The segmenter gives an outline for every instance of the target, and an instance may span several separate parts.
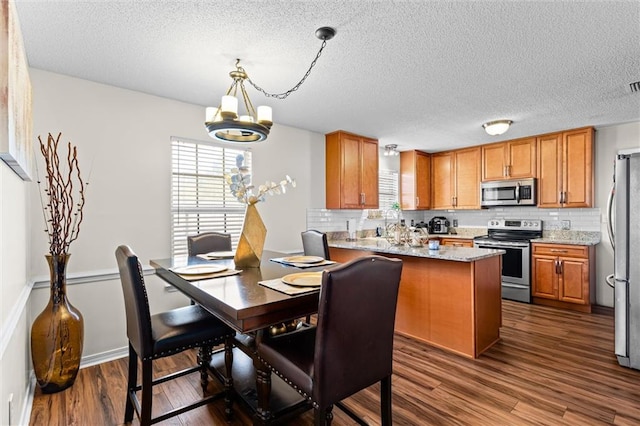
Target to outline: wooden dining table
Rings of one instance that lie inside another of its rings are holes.
[[[197,280],[188,280],[172,270],[179,267],[197,265],[220,265],[229,269],[235,269],[233,259],[206,260],[200,257],[179,257],[149,261],[158,276],[233,328],[238,332],[235,341],[232,375],[235,392],[244,406],[253,412],[255,424],[265,424],[290,418],[312,407],[307,401],[277,376],[273,376],[257,358],[255,346],[257,340],[269,337],[269,330],[271,326],[289,322],[317,312],[319,296],[319,288],[300,294],[291,295],[263,286],[259,282],[281,278],[291,273],[321,271],[331,265],[316,266],[303,269],[274,262],[269,259],[287,257],[286,253],[264,250],[259,268],[246,268],[236,275]],[[224,355],[222,350],[213,354],[210,366],[213,373],[220,377],[224,375]]]

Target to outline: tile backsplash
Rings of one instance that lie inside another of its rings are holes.
[[[488,221],[494,218],[519,219],[539,219],[543,221],[543,230],[549,231],[566,229],[578,231],[601,232],[601,213],[599,208],[545,209],[541,209],[534,207],[503,207],[477,210],[458,210],[400,211],[408,226],[412,219],[417,223],[421,221],[427,222],[435,216],[445,216],[451,223],[457,219],[458,227],[471,228],[475,227],[486,228]],[[307,209],[307,229],[316,229],[323,232],[337,232],[346,231],[348,221],[350,224],[350,231],[359,231],[374,230],[378,226],[383,227],[386,219],[387,223],[396,221],[397,217],[393,211],[367,210],[343,210]],[[355,225],[356,229],[351,229]]]

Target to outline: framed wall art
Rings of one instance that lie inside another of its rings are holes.
[[[33,151],[32,146],[32,93],[27,60],[15,5],[13,0],[0,0],[0,97],[1,101],[0,112],[0,158],[17,174],[24,180],[30,181],[32,177]]]

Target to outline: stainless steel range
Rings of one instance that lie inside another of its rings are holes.
[[[474,247],[479,248],[501,249],[507,252],[502,258],[502,298],[529,303],[531,302],[531,282],[530,277],[531,245],[530,240],[542,237],[542,221],[536,220],[491,219],[488,223],[488,235],[474,238]]]

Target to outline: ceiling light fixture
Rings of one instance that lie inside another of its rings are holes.
[[[395,149],[397,149],[397,145],[395,144],[388,144],[390,145],[385,145],[385,151],[383,155],[386,156],[398,156],[399,154],[399,152]]]
[[[509,128],[513,121],[509,120],[498,120],[485,123],[482,126],[488,134],[493,136],[502,134],[506,132]]]
[[[335,29],[328,27],[323,27],[316,30],[316,37],[322,40],[322,44],[315,58],[307,71],[300,81],[292,88],[285,92],[277,94],[269,93],[254,83],[240,64],[240,59],[236,59],[236,69],[228,73],[233,80],[233,82],[217,107],[206,107],[205,127],[212,138],[225,142],[238,142],[245,143],[265,141],[272,125],[272,109],[268,106],[258,106],[257,113],[246,91],[244,84],[245,80],[267,97],[279,99],[284,99],[299,88],[311,72],[326,45],[326,42],[334,37],[336,33]],[[244,111],[239,115],[238,87],[240,91]]]

